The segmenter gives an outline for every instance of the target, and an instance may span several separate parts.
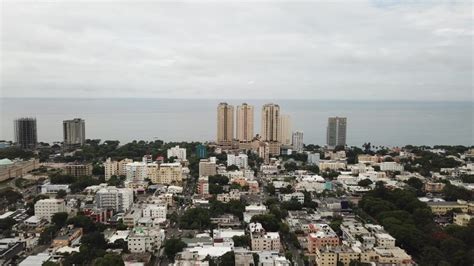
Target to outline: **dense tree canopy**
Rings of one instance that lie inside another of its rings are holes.
[[[474,252],[474,221],[468,227],[450,226],[445,228],[441,228],[434,223],[431,209],[424,203],[420,202],[417,198],[415,193],[411,191],[398,189],[391,191],[386,189],[383,185],[377,184],[376,189],[366,194],[359,203],[359,207],[383,226],[396,240],[398,245],[405,249],[417,259],[421,265],[471,265],[474,261],[472,255]]]
[[[180,228],[187,229],[198,229],[202,230],[203,229],[210,228],[210,212],[208,209],[202,208],[191,208],[187,210],[186,210],[180,218],[179,221]]]
[[[172,239],[167,239],[164,244],[164,252],[168,259],[172,261],[174,261],[174,259],[175,255],[183,250],[186,246],[186,245],[184,242],[179,239],[175,238],[170,238]]]

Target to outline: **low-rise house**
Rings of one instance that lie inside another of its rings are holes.
[[[218,201],[225,202],[229,202],[233,200],[238,201],[240,200],[241,194],[239,190],[233,189],[235,190],[232,190],[228,193],[224,193],[218,194],[216,198]]]
[[[285,194],[280,194],[279,197],[280,201],[288,201],[295,200],[302,204],[304,203],[304,194],[301,192],[293,192],[295,193]]]
[[[268,211],[265,205],[250,205],[245,207],[245,211],[243,216],[244,220],[244,222],[249,223],[250,223],[251,218],[255,215],[266,214]]]
[[[69,226],[65,231],[61,231],[58,236],[54,239],[53,238],[52,247],[59,248],[68,246],[74,243],[78,243],[83,234],[83,232],[82,228],[75,228],[71,226]]]

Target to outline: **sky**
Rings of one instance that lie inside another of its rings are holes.
[[[299,99],[454,101],[473,101],[473,12],[472,1],[394,1],[281,1],[189,1],[185,2],[133,1],[38,1],[32,2],[5,0],[1,2],[1,30],[0,97],[136,97],[140,98]]]

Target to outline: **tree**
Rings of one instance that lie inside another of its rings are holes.
[[[208,209],[202,208],[192,208],[185,211],[180,220],[180,227],[184,229],[202,229],[209,228],[211,223],[210,222],[210,214]]]
[[[238,171],[239,169],[239,167],[233,164],[233,165],[228,166],[226,169],[228,171]]]
[[[364,180],[360,180],[358,183],[359,186],[366,187],[370,186],[373,182],[369,179],[362,179]]]
[[[104,236],[101,232],[95,231],[84,235],[81,240],[82,245],[86,246],[92,250],[93,249],[100,249],[105,250],[107,247],[107,242],[104,237]]]
[[[66,191],[61,189],[61,190],[58,191],[56,195],[56,199],[64,199],[66,197],[67,193]]]
[[[227,252],[218,258],[219,264],[217,265],[226,265],[231,266],[235,265],[235,255],[233,251],[228,251],[230,252]]]
[[[279,230],[280,226],[280,221],[272,214],[263,214],[259,215],[255,215],[251,218],[251,222],[258,222],[262,224],[263,228],[267,231],[272,232],[276,232]]]
[[[229,181],[229,178],[225,176],[221,175],[212,175],[214,176],[209,176],[208,180],[210,184],[217,184],[223,186],[223,185],[227,185]]]
[[[39,240],[38,238],[38,243],[41,244],[41,245],[50,243],[55,236],[58,230],[59,229],[55,226],[47,226],[40,235]]]
[[[292,172],[298,169],[297,164],[294,162],[286,162],[284,165],[284,166],[286,170],[286,171],[291,172]]]
[[[121,256],[116,254],[105,254],[104,257],[100,258],[99,258],[95,261],[94,266],[109,266],[113,265],[122,266],[124,265],[124,262]]]
[[[423,187],[423,182],[418,178],[414,177],[410,177],[406,182],[407,184],[417,190],[417,191],[421,191]]]
[[[187,246],[184,242],[179,239],[175,238],[170,238],[172,239],[167,239],[164,244],[164,252],[169,260],[174,261],[174,258],[176,254],[180,252]]]
[[[83,228],[85,234],[86,233],[93,232],[97,230],[97,228],[93,221],[89,217],[82,215],[78,215],[76,216],[71,218],[67,220],[67,224],[72,224],[76,227],[80,227]]]
[[[52,223],[58,228],[62,228],[66,223],[68,217],[68,213],[64,212],[54,213],[51,219]]]
[[[251,244],[250,237],[249,235],[244,235],[240,236],[233,236],[232,239],[234,242],[234,246],[237,247],[250,247]]]
[[[274,196],[276,191],[275,187],[274,185],[270,183],[270,185],[269,183],[266,187],[266,189],[270,196]]]

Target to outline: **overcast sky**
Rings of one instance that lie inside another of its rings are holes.
[[[268,2],[144,2],[81,1],[23,2],[2,0],[1,77],[1,96],[6,97],[141,97],[172,98],[290,98],[384,100],[473,100],[473,22],[471,1],[370,1]]]

